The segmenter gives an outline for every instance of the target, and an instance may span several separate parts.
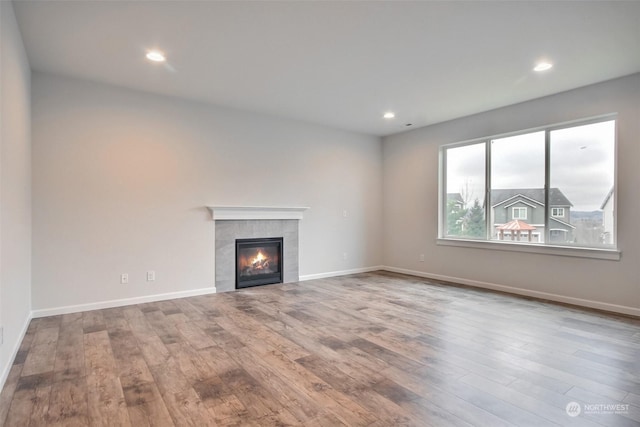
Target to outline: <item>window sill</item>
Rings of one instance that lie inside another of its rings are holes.
[[[438,238],[437,245],[445,246],[462,247],[515,252],[532,253],[559,256],[563,256],[598,259],[620,261],[622,252],[617,249],[600,249],[560,246],[547,246],[531,244],[491,241],[484,241],[446,238]]]

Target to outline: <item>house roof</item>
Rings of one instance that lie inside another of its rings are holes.
[[[536,230],[536,227],[532,226],[525,222],[520,220],[513,220],[501,226],[497,227],[498,230],[508,230],[523,231]]]
[[[614,191],[614,187],[612,187],[610,191],[607,194],[601,205],[600,209],[603,210],[610,199],[613,195]]]
[[[516,204],[521,203],[529,206],[534,209],[538,208],[535,204],[531,203],[528,203],[530,202],[519,197],[514,197],[513,199],[512,197],[512,202],[505,206],[505,208],[508,208]],[[541,206],[543,206],[543,205],[539,203],[535,203]]]
[[[447,193],[447,198],[448,202],[450,200],[460,203],[460,204],[464,204],[464,201],[460,193]]]
[[[574,229],[576,228],[575,226],[571,224],[553,217],[549,217],[550,221],[554,221],[567,227]],[[551,224],[550,225],[551,227]]]
[[[544,204],[544,189],[540,188],[534,188],[532,189],[495,189],[491,190],[491,203],[492,207],[498,206],[511,199],[521,196],[534,201],[542,205]],[[549,194],[549,203],[550,207],[559,206],[573,206],[571,203],[559,188],[551,188]]]

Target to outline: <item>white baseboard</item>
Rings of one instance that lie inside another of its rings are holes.
[[[640,317],[640,308],[619,305],[584,299],[549,293],[519,288],[486,282],[435,274],[406,269],[387,266],[383,266],[379,268],[382,270],[437,280],[504,292],[563,303],[596,309],[611,312]]]
[[[167,293],[113,300],[84,304],[36,310],[32,310],[32,317],[35,318],[94,310],[101,309],[125,306],[129,305],[159,301],[194,296],[216,293],[216,287],[211,287],[185,291]]]
[[[333,277],[348,275],[352,274],[365,273],[385,269],[381,266],[371,266],[373,267],[368,267],[352,269],[348,270],[337,271],[322,273],[311,274],[307,275],[303,275],[299,277],[299,281],[304,281],[318,279]]]
[[[518,288],[509,286],[473,280],[388,266],[373,266],[360,268],[299,276],[299,281],[304,281],[377,271],[382,270],[442,281],[456,283],[476,287],[570,304],[640,317],[640,308],[613,304],[550,293]],[[23,331],[23,337],[31,317],[35,318],[108,308],[194,296],[216,293],[215,287],[192,290],[114,300],[93,303],[36,310],[32,311]],[[9,374],[7,370],[3,375]]]
[[[16,356],[24,339],[25,336],[32,318],[32,312],[29,312],[22,328],[21,332],[18,337],[15,343],[9,358],[7,360],[7,364],[2,368],[2,372],[0,378],[0,390],[4,389],[4,386],[14,362]]]
[[[137,297],[83,304],[44,309],[32,310],[32,317],[36,318],[87,311],[124,306],[143,303],[195,296],[216,293],[215,287],[192,290]],[[315,274],[300,276],[299,280],[301,281],[340,276],[375,271],[384,269],[380,266],[369,267]]]

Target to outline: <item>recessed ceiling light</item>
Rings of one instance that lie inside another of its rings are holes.
[[[395,117],[395,113],[391,112],[386,112],[385,114],[384,112],[383,118],[387,119],[391,119]]]
[[[148,59],[151,61],[156,62],[162,62],[166,61],[166,59],[165,55],[161,52],[157,50],[151,50],[147,52],[146,57]]]
[[[553,64],[546,62],[540,62],[535,66],[534,71],[535,71],[539,72],[548,70],[552,68],[553,66]]]

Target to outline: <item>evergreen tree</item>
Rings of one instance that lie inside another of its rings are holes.
[[[462,234],[462,229],[463,219],[466,214],[466,209],[463,208],[458,201],[454,200],[447,200],[447,235],[458,236]]]
[[[470,237],[480,237],[484,238],[486,234],[485,213],[478,199],[476,198],[471,208],[467,209],[463,220],[464,234]]]

